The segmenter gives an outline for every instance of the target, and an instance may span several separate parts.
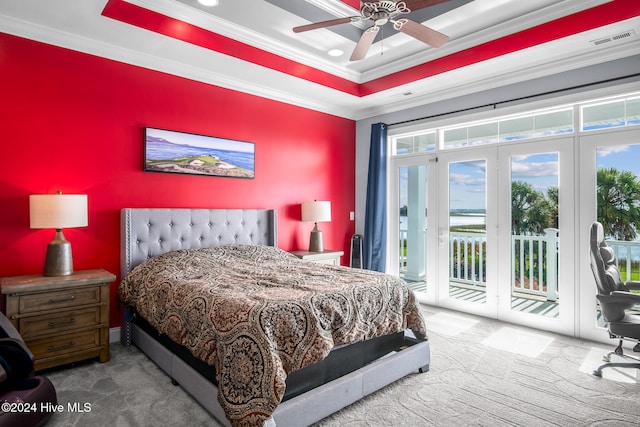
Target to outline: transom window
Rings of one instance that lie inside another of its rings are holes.
[[[607,128],[636,125],[640,124],[640,96],[591,103],[581,107],[581,114],[582,122],[581,127],[582,131],[589,131]]]
[[[505,116],[482,121],[469,122],[447,127],[437,128],[395,136],[391,138],[392,155],[404,155],[474,146],[528,140],[576,133],[574,114],[579,114],[580,131],[584,132],[615,127],[640,125],[640,93],[635,93],[626,96],[607,99],[592,100],[578,104],[564,106],[551,109],[531,111],[522,114]]]

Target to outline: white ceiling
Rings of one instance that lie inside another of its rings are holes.
[[[339,0],[221,0],[219,5],[212,8],[199,5],[196,0],[110,0],[115,6],[133,6],[138,10],[154,12],[170,17],[174,25],[186,23],[209,31],[212,36],[224,36],[242,43],[244,54],[221,53],[214,47],[200,46],[139,27],[140,21],[126,23],[128,17],[114,19],[101,15],[109,0],[14,0],[0,3],[0,31],[241,91],[357,120],[502,85],[509,84],[625,57],[640,54],[640,12],[623,20],[489,58],[460,67],[456,66],[433,75],[419,75],[394,82],[393,74],[413,75],[413,69],[428,70],[431,64],[446,64],[446,60],[473,54],[476,46],[602,5],[613,4],[611,0],[454,0],[411,13],[409,17],[448,35],[451,41],[437,50],[385,26],[383,41],[377,39],[365,59],[355,62],[347,60],[362,30],[351,23],[297,34],[292,32],[293,27],[337,17],[357,15],[358,11]],[[385,86],[363,96],[331,86],[333,81],[357,86],[379,81]],[[274,60],[261,61],[253,47],[274,55],[275,61],[284,59],[291,70],[270,66]],[[596,46],[591,41],[630,30],[636,35]],[[331,48],[344,50],[343,56],[333,57],[326,54]],[[320,79],[307,78],[304,73],[320,73]],[[612,0],[629,5],[630,0]]]

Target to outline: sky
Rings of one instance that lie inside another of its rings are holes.
[[[486,209],[486,160],[475,160],[462,162],[450,162],[449,168],[450,209]],[[558,186],[558,153],[545,153],[526,156],[513,156],[511,162],[512,180],[524,181],[530,184],[536,189],[546,194],[548,188]],[[407,204],[407,168],[401,168],[400,183],[401,188],[400,201],[400,206]]]
[[[450,209],[486,209],[486,162],[482,160],[462,162],[452,162],[449,166]],[[536,189],[545,193],[551,187],[559,187],[558,176],[558,169],[559,159],[557,153],[544,153],[526,156],[514,156],[511,160],[511,167],[512,179],[526,182],[530,184]],[[620,170],[631,171],[640,177],[640,165],[638,161],[640,157],[640,144],[605,147],[597,149],[597,156],[596,165],[598,169],[614,167]],[[400,206],[407,204],[407,192],[406,188],[407,168],[401,168],[400,183],[401,189]]]
[[[246,152],[254,152],[254,144],[246,142],[232,140],[210,136],[206,136],[180,132],[150,128],[146,128],[147,134],[154,137],[162,138],[170,142],[177,144],[208,148],[212,148],[231,151]]]
[[[639,143],[634,145],[623,145],[600,148],[597,151],[597,160],[596,158],[597,169],[614,167],[619,170],[624,170],[633,172],[636,176],[640,176],[640,166],[638,163],[638,159],[640,159],[640,147]]]
[[[484,161],[450,163],[450,209],[485,209],[485,191],[486,169]],[[526,156],[515,156],[511,158],[511,175],[512,181],[516,180],[529,183],[536,189],[546,194],[547,190],[552,187],[561,187],[558,178],[559,153],[544,153]],[[631,171],[640,178],[640,165],[638,161],[640,157],[640,144],[630,145],[611,146],[597,149],[596,162],[597,169],[614,167],[619,170]]]

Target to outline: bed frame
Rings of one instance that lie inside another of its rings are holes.
[[[125,277],[136,265],[147,259],[173,250],[216,246],[233,243],[277,246],[277,214],[275,210],[246,209],[186,209],[126,208],[121,211],[121,278]],[[407,330],[406,338],[411,344],[403,350],[374,361],[359,369],[282,402],[265,425],[278,427],[310,425],[403,377],[413,372],[425,372],[429,370],[430,356],[429,342],[416,340]],[[123,345],[135,344],[177,383],[181,386],[225,426],[231,425],[217,399],[218,388],[132,321],[132,311],[128,307],[124,312],[121,330],[121,340]]]

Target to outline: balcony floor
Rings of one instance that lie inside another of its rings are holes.
[[[535,297],[517,296],[512,296],[512,309],[517,311],[555,318],[559,316],[559,302],[541,300]],[[450,285],[450,297],[457,299],[482,304],[486,302],[486,293],[484,289],[462,285],[452,282]],[[426,291],[426,282],[417,282],[407,281],[410,288],[415,291],[422,292]]]

